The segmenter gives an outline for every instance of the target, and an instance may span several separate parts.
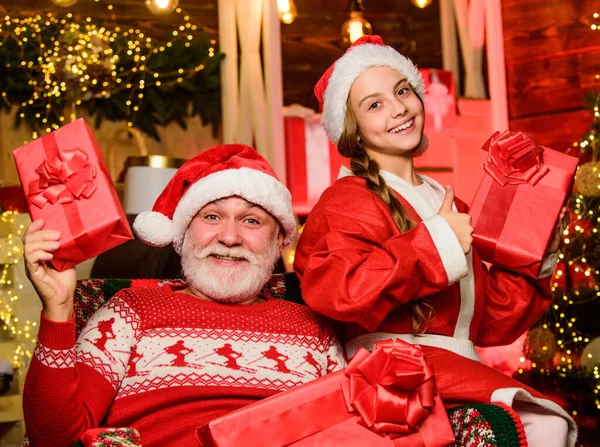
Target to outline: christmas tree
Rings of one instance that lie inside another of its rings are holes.
[[[597,428],[600,424],[600,326],[598,322],[600,315],[600,116],[600,93],[590,93],[586,99],[594,118],[589,130],[568,152],[579,157],[579,166],[575,181],[575,190],[568,204],[570,223],[564,232],[562,249],[552,282],[554,299],[550,307],[537,324],[528,333],[524,348],[524,355],[532,362],[530,371],[520,370],[516,377],[554,399],[573,415],[580,429],[580,439],[578,445],[598,445]]]

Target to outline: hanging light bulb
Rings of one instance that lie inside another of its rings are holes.
[[[422,9],[428,6],[432,3],[432,0],[411,0],[412,4],[417,7]]]
[[[341,32],[344,43],[351,44],[363,36],[372,34],[372,28],[369,22],[364,19],[362,11],[363,11],[362,0],[351,0],[349,3],[349,11],[350,17],[342,24]]]
[[[79,0],[51,0],[51,2],[61,7],[68,7],[73,5]]]
[[[179,0],[146,0],[146,5],[151,12],[156,15],[164,15],[169,14],[177,8],[179,4]]]
[[[279,17],[282,22],[286,24],[290,24],[296,19],[297,15],[297,9],[295,5],[294,0],[277,0],[278,9]]]

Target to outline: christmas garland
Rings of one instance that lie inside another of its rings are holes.
[[[0,111],[16,108],[15,128],[25,123],[31,128],[34,138],[76,118],[83,109],[94,119],[97,127],[105,120],[125,122],[159,141],[158,127],[174,122],[186,129],[185,118],[199,116],[204,124],[211,124],[215,133],[221,119],[219,63],[224,56],[215,49],[215,42],[206,34],[198,32],[185,15],[180,26],[174,30],[168,40],[157,42],[138,29],[123,29],[115,24],[105,24],[90,19],[76,21],[71,13],[62,18],[49,13],[44,16],[13,18],[6,16],[0,24],[0,107]]]

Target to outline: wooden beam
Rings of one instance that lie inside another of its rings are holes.
[[[281,44],[281,25],[278,15],[278,10],[276,0],[265,0],[263,11],[263,57],[266,97],[266,114],[265,119],[267,127],[268,145],[271,156],[271,163],[280,180],[286,184],[286,168],[283,114],[283,90]]]
[[[219,39],[220,51],[224,52],[226,56],[221,62],[220,70],[221,82],[221,97],[222,123],[223,143],[232,143],[236,142],[237,132],[237,121],[239,113],[239,88],[238,71],[239,71],[235,4],[235,0],[219,0]]]
[[[469,18],[471,9],[477,9],[474,3],[469,4],[466,0],[454,0],[454,10],[465,70],[464,96],[469,98],[478,99],[486,99],[486,90],[483,75],[483,67],[482,62],[483,46],[479,47],[475,46],[471,40],[470,31]]]
[[[489,89],[492,106],[491,110],[492,114],[492,125],[494,130],[503,131],[508,129],[508,103],[503,32],[502,13],[500,0],[485,0],[485,20],[487,49],[488,79]]]
[[[440,0],[440,21],[443,68],[453,72],[454,76],[455,91],[460,93],[461,89],[459,64],[457,35],[454,10],[453,4],[453,0]]]

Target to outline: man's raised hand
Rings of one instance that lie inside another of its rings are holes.
[[[76,280],[75,268],[71,268],[61,272],[54,269],[49,262],[53,259],[54,254],[60,246],[60,231],[44,230],[44,221],[36,220],[29,225],[23,237],[23,251],[27,275],[37,292],[43,304],[43,315],[50,320],[62,322],[68,321],[73,316],[73,303]]]

